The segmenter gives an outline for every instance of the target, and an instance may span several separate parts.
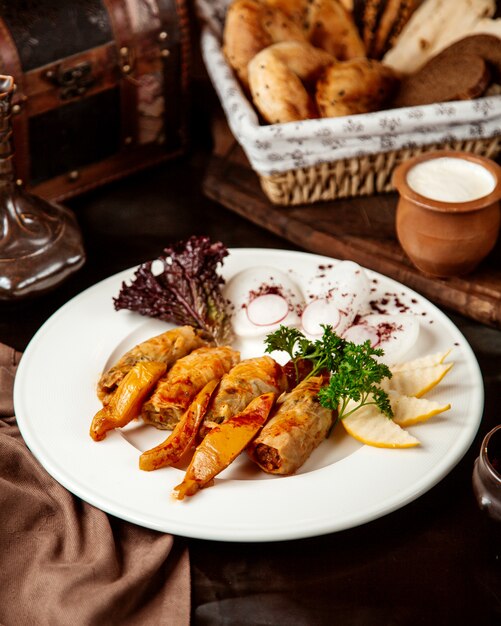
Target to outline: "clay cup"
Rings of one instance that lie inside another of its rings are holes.
[[[399,193],[396,217],[396,233],[401,246],[414,265],[425,274],[442,278],[465,275],[473,271],[495,246],[500,229],[501,167],[490,159],[465,152],[446,150],[425,153],[410,159],[397,167],[393,175],[393,184]],[[411,188],[407,180],[408,173],[414,166],[427,160],[441,157],[463,159],[484,167],[494,177],[494,188],[487,195],[465,202],[457,201],[445,202],[432,199],[418,193]]]

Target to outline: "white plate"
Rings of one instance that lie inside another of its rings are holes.
[[[272,541],[315,536],[360,525],[404,506],[434,486],[457,464],[471,444],[479,426],[483,408],[483,386],[479,366],[468,343],[452,322],[426,299],[389,278],[370,271],[375,300],[386,302],[386,308],[396,312],[409,306],[421,321],[419,341],[407,358],[452,349],[450,359],[456,363],[444,381],[426,397],[450,402],[453,409],[409,430],[422,441],[421,447],[402,450],[377,449],[359,444],[336,428],[332,438],[322,443],[298,474],[291,477],[271,477],[259,471],[244,455],[217,478],[216,484],[181,502],[171,499],[171,490],[185,475],[180,469],[166,468],[150,473],[137,469],[140,451],[157,444],[169,434],[136,422],[133,426],[109,434],[105,440],[96,444],[88,434],[91,419],[99,407],[94,388],[104,366],[136,343],[166,329],[166,324],[126,311],[114,312],[112,298],[117,295],[122,282],[133,277],[133,268],[106,279],[69,301],[40,328],[24,353],[15,382],[14,402],[18,423],[26,443],[48,472],[71,492],[108,513],[149,528],[195,538],[230,541]],[[304,287],[322,264],[334,262],[330,258],[298,252],[254,249],[233,249],[225,260],[223,274],[227,278],[252,265],[266,265],[293,272]],[[243,356],[251,356],[242,344]]]

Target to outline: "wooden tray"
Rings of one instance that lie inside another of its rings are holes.
[[[309,251],[341,259],[350,259],[392,278],[414,289],[439,306],[459,313],[492,327],[501,329],[501,242],[475,272],[464,278],[438,279],[424,275],[412,265],[398,243],[395,233],[395,211],[397,199],[396,194],[385,194],[361,198],[361,197],[293,207],[281,207],[271,204],[261,189],[257,175],[251,168],[241,148],[225,128],[219,124],[215,133],[215,148],[203,184],[204,192],[207,196],[258,225]]]

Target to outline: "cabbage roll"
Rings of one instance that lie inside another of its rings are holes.
[[[94,416],[90,430],[91,437],[96,441],[103,440],[108,431],[117,428],[121,428],[125,426],[131,421],[139,416],[144,401],[149,396],[157,382],[166,371],[166,364],[150,361],[148,362],[140,362],[133,366],[122,380],[108,403]]]
[[[145,471],[150,471],[162,468],[179,462],[184,454],[189,450],[196,440],[201,423],[212,394],[219,381],[215,379],[208,382],[198,394],[185,412],[180,420],[165,441],[153,448],[145,451],[141,455],[139,461],[139,468]]]
[[[271,356],[263,356],[244,360],[233,367],[222,379],[219,386],[210,403],[202,425],[201,434],[205,435],[214,426],[221,423],[240,412],[255,398],[265,393],[272,392],[278,395],[287,389],[287,379],[282,367]]]
[[[247,449],[251,459],[267,473],[289,475],[297,471],[308,458],[314,449],[325,439],[333,424],[334,412],[322,406],[318,399],[318,391],[325,381],[322,376],[308,378],[298,384],[292,391],[284,395],[277,404],[270,419]]]
[[[168,369],[177,360],[185,356],[195,349],[209,345],[206,333],[188,326],[174,328],[137,345],[121,357],[119,361],[103,374],[98,383],[97,394],[102,403],[106,405],[121,381],[134,365],[140,362],[152,361],[165,363]]]
[[[229,465],[245,448],[268,417],[275,399],[275,394],[271,392],[254,398],[242,412],[230,418],[222,424],[214,427],[201,442],[195,451],[182,483],[176,486],[173,494],[176,498],[181,500],[187,495],[192,496],[201,488],[211,483],[212,479]]]
[[[143,405],[142,416],[144,421],[152,424],[160,429],[173,429],[198,393],[208,382],[214,379],[220,379],[238,362],[240,357],[239,352],[228,346],[206,347],[199,348],[177,361],[159,382],[149,400]]]

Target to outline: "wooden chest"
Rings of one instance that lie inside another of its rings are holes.
[[[13,103],[13,126],[14,162],[17,179],[31,191],[45,198],[62,200],[170,157],[181,154],[186,149],[190,38],[187,8],[182,0],[80,0],[73,2],[61,0],[0,0],[0,73],[14,76],[17,88]]]

